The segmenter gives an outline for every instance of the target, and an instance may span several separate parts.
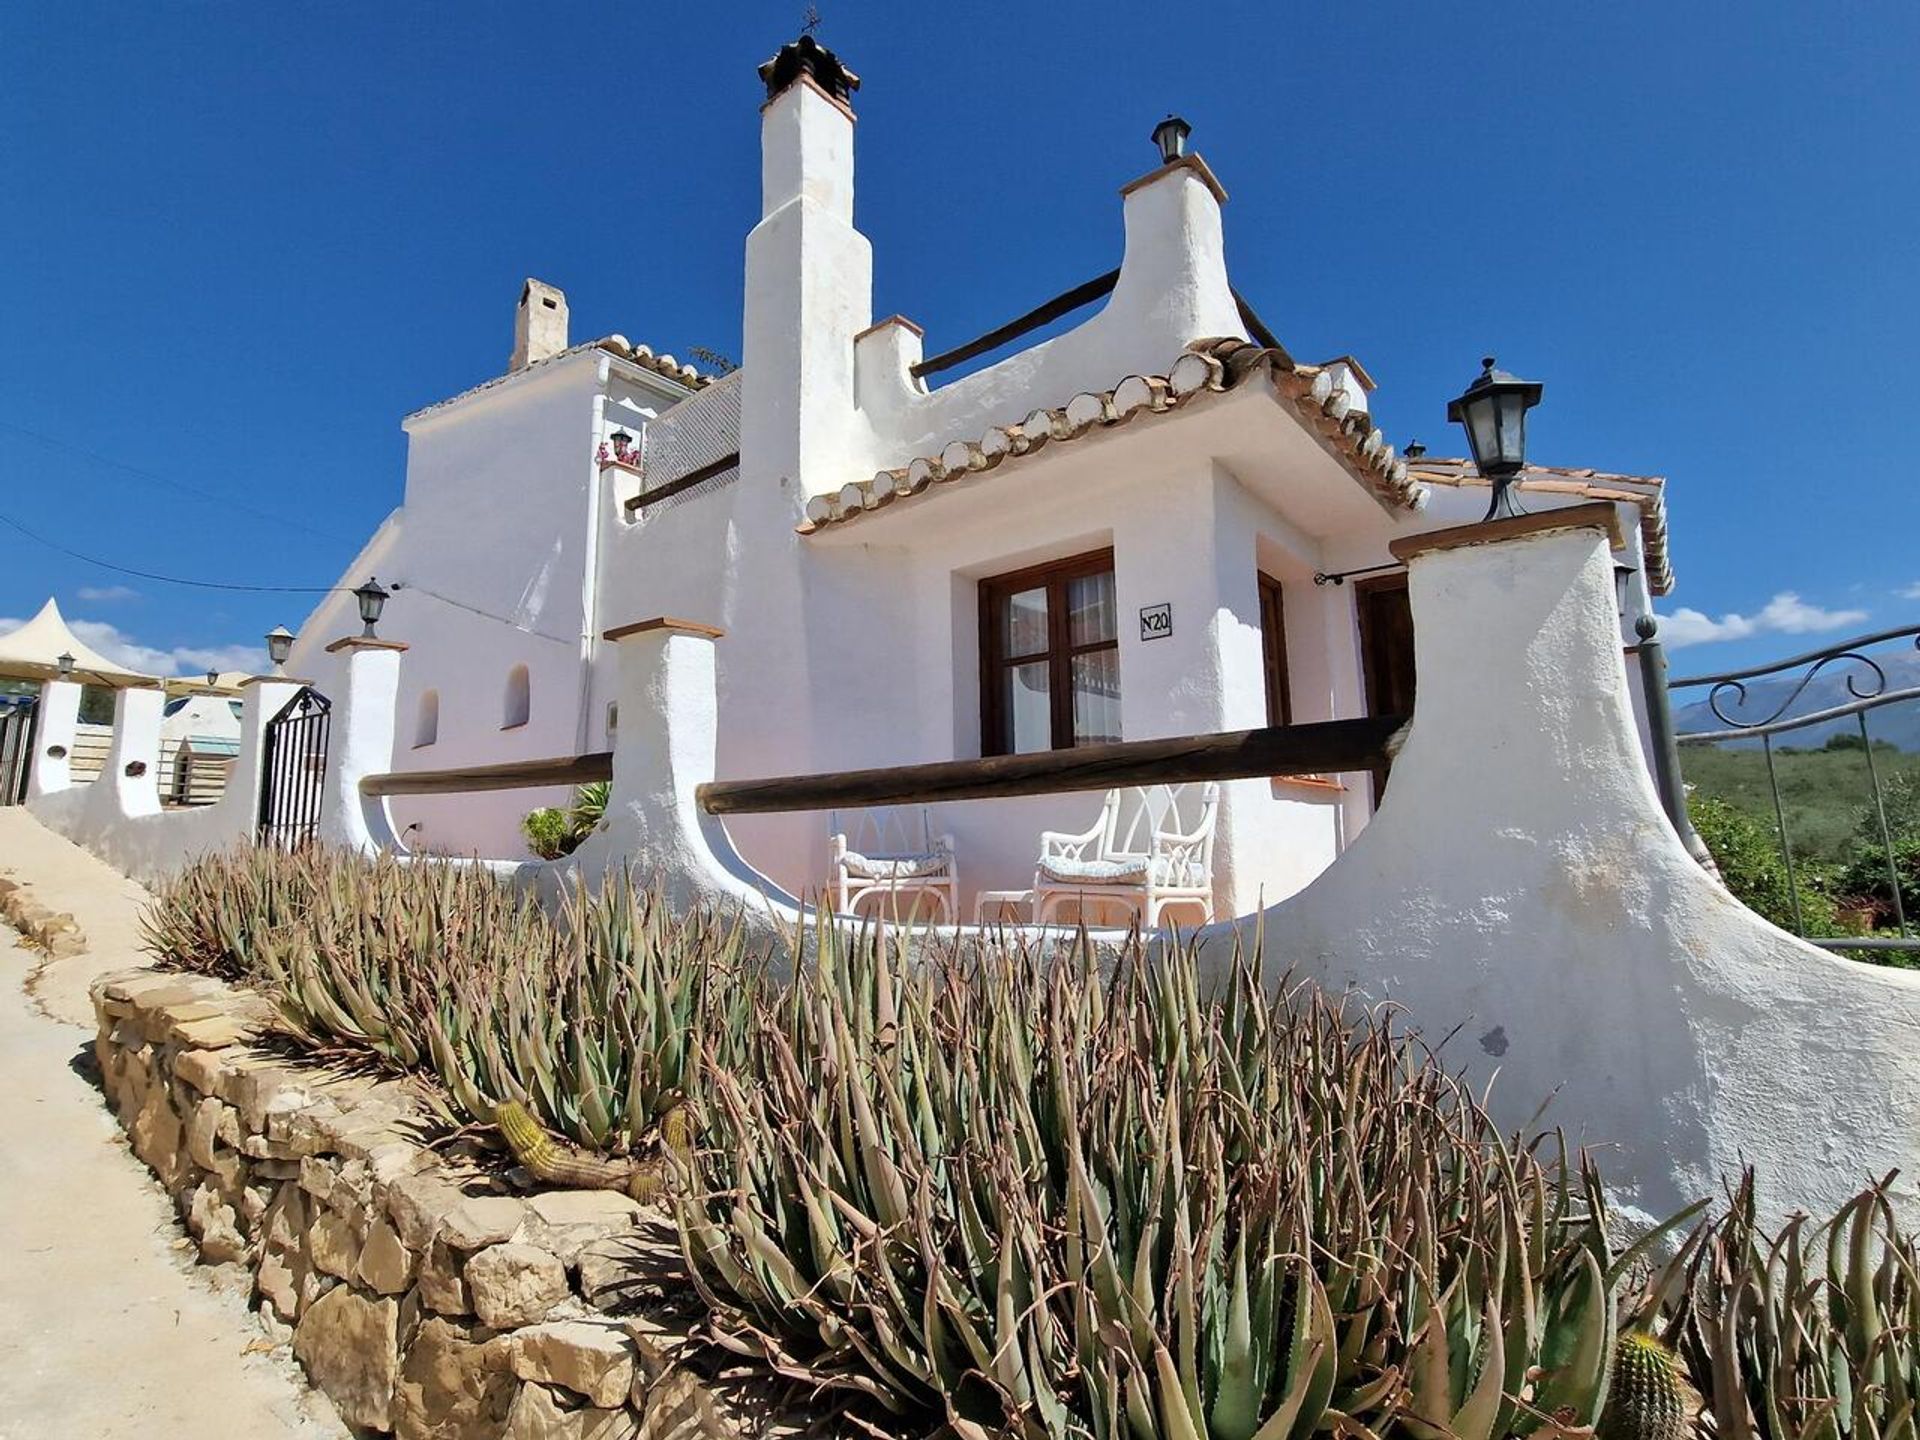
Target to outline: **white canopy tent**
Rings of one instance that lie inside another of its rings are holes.
[[[82,683],[118,688],[161,684],[159,677],[143,674],[116,664],[82,642],[69,628],[53,599],[49,598],[36,616],[18,629],[0,636],[0,678],[48,680],[61,677],[60,656],[72,656],[72,679]]]

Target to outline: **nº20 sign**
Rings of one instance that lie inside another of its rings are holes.
[[[1141,608],[1139,613],[1140,623],[1140,639],[1145,641],[1169,637],[1172,633],[1171,603],[1162,603]]]

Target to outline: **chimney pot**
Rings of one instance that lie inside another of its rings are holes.
[[[844,65],[833,51],[819,44],[810,33],[803,33],[797,40],[781,47],[775,55],[759,67],[759,74],[766,87],[768,101],[777,97],[803,76],[810,79],[835,101],[850,108],[852,92],[859,89],[860,78]]]

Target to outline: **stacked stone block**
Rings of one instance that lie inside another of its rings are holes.
[[[204,1262],[246,1267],[265,1332],[291,1349],[350,1426],[407,1440],[595,1440],[735,1434],[739,1427],[705,1386],[673,1360],[685,1336],[628,1303],[649,1274],[673,1275],[678,1248],[667,1220],[616,1191],[511,1191],[484,1167],[438,1154],[423,1142],[441,1131],[412,1081],[344,1074],[285,1058],[257,1045],[271,1029],[272,1009],[262,998],[211,979],[141,970],[104,976],[95,982],[96,1053],[105,1091],[133,1148],[174,1197]]]

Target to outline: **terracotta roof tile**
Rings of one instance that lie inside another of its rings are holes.
[[[571,356],[598,349],[658,374],[694,392],[712,383],[717,377],[701,373],[694,366],[681,364],[670,354],[657,355],[646,345],[630,345],[624,336],[615,334],[572,346],[551,356],[535,361],[520,369],[507,371],[451,396],[410,413],[405,418],[409,420],[437,412],[479,393],[504,385],[517,377]]]
[[[809,500],[800,533],[807,534],[857,519],[860,515],[1006,464],[1050,445],[1068,443],[1090,433],[1181,409],[1264,376],[1271,378],[1275,394],[1337,460],[1388,510],[1416,508],[1420,487],[1363,409],[1355,407],[1346,389],[1335,389],[1326,367],[1296,364],[1282,348],[1259,346],[1236,336],[1194,341],[1162,375],[1128,375],[1109,390],[1078,394],[1061,407],[1037,409],[1015,423],[992,427],[975,440],[955,440],[936,455],[924,455]]]

